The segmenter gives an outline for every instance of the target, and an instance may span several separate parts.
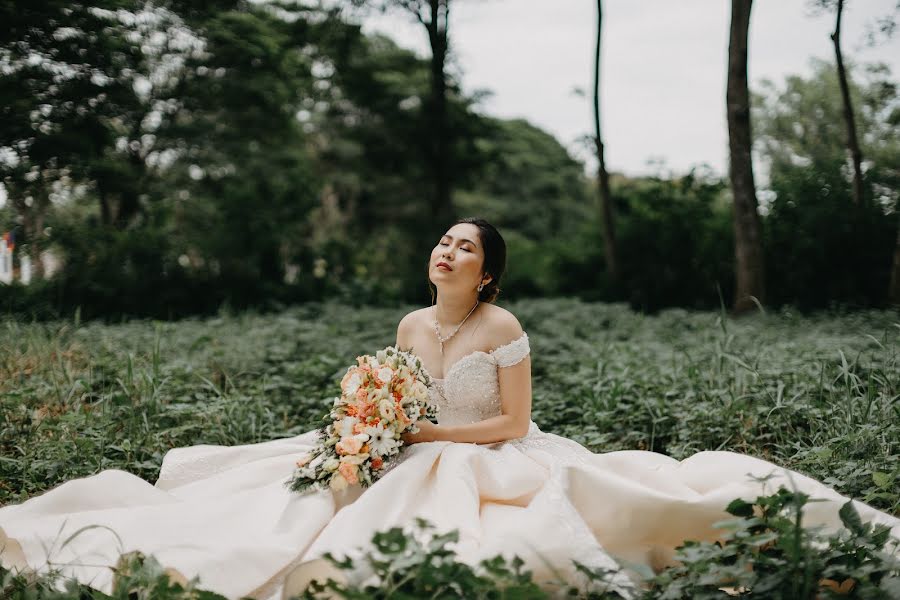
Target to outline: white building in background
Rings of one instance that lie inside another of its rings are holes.
[[[0,283],[10,285],[13,280],[13,249],[9,247],[5,239],[0,239]]]
[[[14,246],[10,248],[5,239],[0,238],[0,284],[4,284],[8,285],[12,284],[16,277],[13,265]],[[29,285],[33,279],[33,264],[30,256],[22,252],[19,259],[20,267],[18,273],[18,281],[24,285]],[[49,277],[60,268],[59,261],[55,255],[46,250],[41,257],[41,261],[45,266],[45,277]]]

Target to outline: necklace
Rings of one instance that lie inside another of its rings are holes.
[[[461,327],[478,306],[480,301],[476,300],[476,303],[466,316],[456,327],[451,334],[445,337],[441,336],[438,322],[436,316],[436,305],[434,310],[435,316],[433,320],[433,327],[440,344],[440,351],[443,356],[443,347],[444,343],[453,337],[458,332]]]

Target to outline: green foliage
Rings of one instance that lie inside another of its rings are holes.
[[[411,532],[398,527],[374,534],[371,541],[372,547],[361,559],[346,558],[338,559],[328,552],[325,557],[331,564],[348,574],[349,581],[345,583],[330,579],[326,582],[313,581],[299,598],[309,600],[339,597],[350,599],[411,599],[416,598],[540,599],[547,597],[531,579],[531,572],[523,569],[523,562],[518,556],[509,562],[501,556],[483,560],[475,568],[459,560],[454,552],[446,546],[459,540],[459,532],[436,533],[431,523],[416,516]]]
[[[652,311],[671,305],[695,308],[712,308],[718,304],[720,291],[724,297],[731,297],[733,286],[733,226],[731,220],[731,209],[724,197],[725,185],[722,180],[699,171],[693,171],[680,179],[668,180],[649,178],[643,180],[621,181],[612,188],[619,216],[620,259],[626,298],[633,308]]]
[[[900,392],[900,326],[894,313],[878,311],[800,316],[784,310],[731,321],[718,314],[670,309],[648,317],[622,306],[568,300],[527,300],[510,306],[532,339],[533,418],[544,430],[574,439],[596,452],[630,449],[656,450],[680,459],[702,450],[727,450],[754,455],[820,479],[840,492],[897,515],[898,501],[900,426],[895,399]],[[358,308],[335,304],[309,304],[276,314],[222,313],[218,317],[174,322],[131,321],[110,326],[81,320],[31,323],[4,321],[0,343],[0,503],[20,502],[68,480],[119,467],[154,482],[167,449],[204,443],[230,445],[256,442],[307,432],[319,426],[347,364],[365,350],[393,344],[397,321],[412,307]],[[889,561],[875,563],[877,536],[854,528],[852,514],[844,510],[851,536],[828,542],[828,550],[809,558],[814,578],[887,586]],[[701,572],[718,582],[734,569],[736,552],[765,534],[737,503],[732,508],[748,521],[739,526],[730,545],[685,545],[686,556],[701,556],[671,580],[671,590],[706,589]],[[781,558],[753,576],[757,586],[787,581],[785,569],[800,569]],[[776,497],[767,527],[786,525],[775,513],[799,505],[799,498]],[[511,566],[497,566],[506,581],[528,589]],[[473,571],[463,577],[475,587],[480,580]],[[445,574],[463,572],[451,564]]]
[[[25,573],[15,573],[0,567],[0,596],[6,600],[135,600],[139,599],[156,600],[225,600],[224,596],[198,588],[199,577],[185,582],[180,575],[163,568],[155,558],[138,552],[132,552],[121,556],[115,570],[112,595],[108,595],[64,577],[56,570],[37,576]]]
[[[900,423],[894,398],[900,393],[900,330],[894,313],[824,314],[804,317],[785,311],[729,322],[715,314],[671,309],[645,317],[623,306],[566,300],[530,300],[510,306],[533,339],[533,419],[545,430],[573,438],[592,450],[647,449],[682,459],[698,451],[724,449],[755,455],[820,479],[844,493],[891,512],[900,510],[895,491],[899,480]],[[270,315],[221,313],[218,317],[167,322],[135,321],[113,325],[74,320],[32,324],[7,319],[0,334],[0,502],[19,501],[72,478],[116,467],[155,481],[164,454],[169,448],[204,443],[235,445],[301,433],[320,427],[344,368],[362,352],[394,343],[396,324],[411,306],[388,309],[330,304],[309,304]]]
[[[829,535],[803,525],[803,508],[809,500],[807,495],[782,488],[772,495],[759,497],[752,503],[736,498],[726,509],[737,518],[720,524],[726,531],[719,542],[687,542],[674,555],[679,564],[664,571],[652,581],[656,591],[651,597],[666,600],[723,598],[722,589],[727,587],[732,596],[777,600],[798,600],[845,597],[890,599],[896,597],[900,584],[900,559],[886,551],[891,529],[883,525],[863,524],[851,501],[842,506],[839,514],[845,528]]]
[[[788,303],[804,309],[834,305],[855,306],[880,305],[885,303],[898,227],[897,207],[900,190],[900,111],[900,96],[886,66],[876,65],[852,71],[851,86],[864,162],[865,206],[853,206],[852,179],[848,164],[840,91],[834,64],[814,60],[812,76],[790,76],[782,89],[766,81],[754,103],[754,126],[758,133],[758,147],[769,168],[769,184],[763,230],[770,301],[776,305]]]

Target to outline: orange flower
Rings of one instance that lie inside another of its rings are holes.
[[[372,416],[375,412],[375,407],[374,403],[366,402],[361,404],[359,412],[360,417],[364,419]]]
[[[374,457],[371,462],[372,468],[376,469],[381,469],[383,465],[383,459],[380,457]]]
[[[357,469],[357,465],[352,464],[348,463],[341,463],[338,470],[344,478],[349,484],[354,484],[358,483]]]
[[[359,452],[363,442],[357,438],[353,437],[342,438],[335,446],[335,449],[338,454],[345,455],[354,455]]]

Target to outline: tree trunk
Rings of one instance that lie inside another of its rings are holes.
[[[855,120],[849,89],[848,79],[843,60],[840,43],[841,23],[844,0],[838,0],[837,3],[835,31],[831,35],[835,51],[837,68],[843,104],[843,112],[847,133],[847,145],[852,159],[854,176],[853,187],[853,194],[854,204],[859,208],[863,203],[863,178],[861,169],[862,155],[858,142]]]
[[[31,259],[31,281],[39,281],[45,279],[45,270],[42,258],[42,245],[40,239],[43,234],[44,222],[44,216],[39,211],[34,217],[32,224],[32,231],[29,236],[29,255]]]
[[[594,62],[594,93],[593,97],[595,141],[598,164],[597,178],[598,192],[598,201],[603,235],[604,249],[607,267],[610,278],[613,283],[618,283],[620,278],[617,243],[615,235],[614,216],[610,190],[608,173],[605,166],[604,145],[602,141],[600,126],[600,107],[599,96],[600,58],[602,23],[602,0],[597,0],[597,31]]]
[[[429,0],[430,20],[426,23],[432,55],[431,60],[430,86],[431,148],[430,158],[434,189],[431,206],[432,215],[436,227],[443,233],[455,216],[452,201],[452,132],[448,122],[447,97],[447,87],[445,64],[448,51],[449,0]]]
[[[726,103],[729,135],[730,165],[730,178],[733,195],[736,271],[736,285],[733,312],[737,314],[753,309],[755,305],[751,297],[755,297],[762,305],[765,301],[765,284],[760,219],[758,214],[752,163],[752,145],[747,67],[749,25],[752,0],[732,0]]]
[[[888,299],[891,305],[900,306],[900,217],[898,217],[898,231],[896,243],[894,251],[893,262],[893,267],[890,282]]]
[[[112,225],[112,217],[109,199],[102,187],[98,185],[98,197],[100,205],[100,216],[102,225],[107,226]]]

